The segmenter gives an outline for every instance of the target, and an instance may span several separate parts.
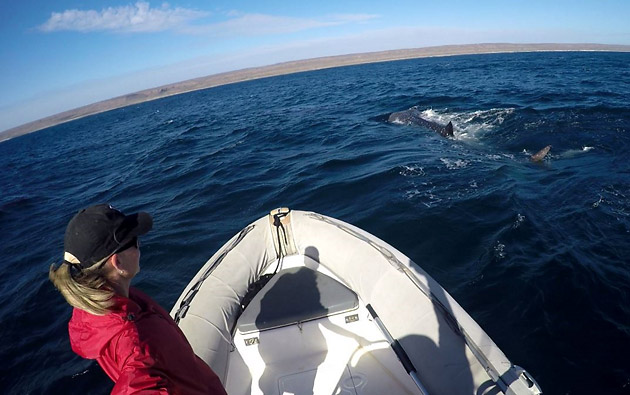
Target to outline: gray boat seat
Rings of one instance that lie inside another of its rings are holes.
[[[305,267],[297,267],[283,270],[277,273],[251,301],[239,319],[238,330],[243,333],[280,327],[290,325],[356,309],[358,305],[358,297],[353,291],[334,279],[324,274]]]

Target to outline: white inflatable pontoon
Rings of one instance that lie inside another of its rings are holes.
[[[182,293],[171,312],[198,355],[217,373],[229,394],[372,394],[376,395],[415,394],[541,394],[541,390],[525,370],[512,364],[498,347],[479,326],[439,284],[407,257],[385,242],[354,226],[316,213],[278,209],[248,226],[226,243],[201,269]]]

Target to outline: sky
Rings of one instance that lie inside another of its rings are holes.
[[[232,70],[323,56],[452,44],[493,43],[581,43],[630,44],[630,0],[582,0],[560,1],[546,0],[446,1],[402,0],[375,1],[371,0],[266,1],[240,0],[224,1],[178,0],[168,1],[2,0],[0,4],[0,131],[64,111],[99,101],[153,87]]]

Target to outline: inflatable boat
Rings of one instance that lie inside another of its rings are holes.
[[[229,394],[449,394],[542,394],[537,382],[523,369],[513,364],[481,328],[440,285],[410,259],[385,242],[354,226],[320,214],[283,208],[274,211],[244,228],[211,257],[187,286],[170,312],[187,337],[196,353],[217,373]]]

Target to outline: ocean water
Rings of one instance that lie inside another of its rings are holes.
[[[154,215],[154,230],[143,239],[141,265],[135,284],[169,309],[192,276],[219,247],[243,227],[278,206],[317,211],[361,227],[400,249],[442,284],[499,345],[512,362],[528,369],[547,394],[630,394],[630,54],[574,52],[477,55],[410,60],[330,69],[257,80],[189,93],[95,115],[0,143],[0,277],[0,393],[108,393],[112,384],[95,362],[81,359],[71,352],[66,327],[71,310],[46,278],[49,265],[61,259],[65,224],[79,208],[106,201],[128,212],[143,210]],[[387,113],[415,107],[435,122],[454,122],[456,139],[449,140],[420,127],[384,123]],[[529,156],[550,143],[554,147],[543,163],[531,163]]]

